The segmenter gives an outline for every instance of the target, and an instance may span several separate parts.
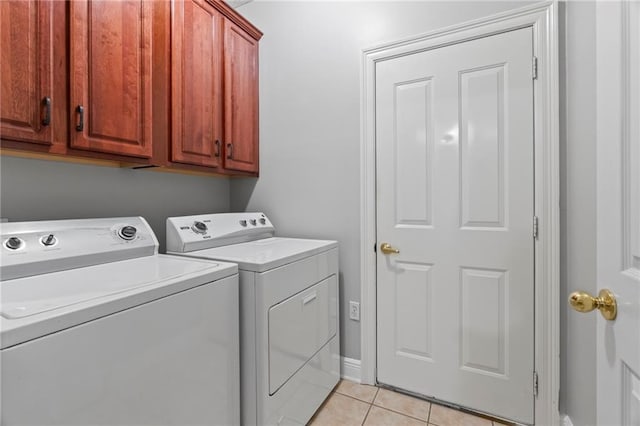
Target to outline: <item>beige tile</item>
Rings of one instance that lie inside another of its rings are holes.
[[[459,411],[446,407],[435,404],[433,404],[431,408],[431,413],[429,419],[429,423],[439,426],[492,426],[492,421],[481,417],[477,417],[470,414]]]
[[[341,381],[334,391],[369,403],[372,403],[378,391],[378,388],[374,386],[358,384],[347,380],[341,380]]]
[[[426,422],[420,421],[412,417],[407,416],[388,410],[376,406],[372,406],[365,420],[364,426],[426,426]]]
[[[378,392],[374,401],[374,405],[416,418],[426,422],[429,415],[430,403],[416,398],[395,392],[384,389],[380,389]]]
[[[351,426],[360,426],[363,422],[370,406],[369,404],[363,402],[338,393],[333,393],[311,420],[310,425],[317,426],[334,426],[338,425]]]

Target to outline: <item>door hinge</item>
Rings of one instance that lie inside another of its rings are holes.
[[[533,389],[534,397],[538,397],[539,388],[539,384],[538,373],[534,371],[533,374]]]
[[[539,221],[537,216],[534,216],[533,219],[533,237],[534,239],[538,239],[539,229]]]
[[[538,76],[538,58],[534,56],[533,59],[532,67],[533,75],[533,80],[537,80]]]

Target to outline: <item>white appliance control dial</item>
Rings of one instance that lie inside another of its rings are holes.
[[[22,247],[23,245],[23,240],[17,237],[9,237],[5,242],[5,247],[6,247],[11,250],[16,250]]]
[[[123,239],[128,241],[132,240],[136,237],[137,231],[137,230],[134,226],[126,225],[125,225],[118,231],[118,235]]]
[[[54,234],[49,234],[47,235],[42,237],[40,240],[43,245],[47,247],[52,246],[54,246],[57,242],[57,240]]]
[[[178,252],[182,253],[232,244],[273,237],[275,233],[275,228],[266,216],[260,212],[245,212],[241,213],[228,213],[206,214],[168,218],[166,224],[167,243],[166,248],[167,252]],[[200,230],[195,226],[200,222]]]
[[[200,234],[204,234],[207,232],[208,228],[206,224],[200,221],[195,221],[191,227],[193,231]]]
[[[148,223],[142,217],[120,217],[115,218],[85,219],[0,223],[0,268],[0,274],[2,281],[94,265],[119,261],[158,254],[158,243]]]

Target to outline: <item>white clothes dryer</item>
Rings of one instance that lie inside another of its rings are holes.
[[[240,273],[241,383],[241,416],[243,425],[306,424],[337,383],[340,376],[338,278],[338,244],[332,241],[274,237],[275,228],[263,213],[227,213],[168,218],[167,223],[167,253],[238,263]]]
[[[239,391],[239,369],[238,278],[236,265],[158,254],[158,243],[149,225],[140,217],[9,223],[1,223],[0,254],[0,311],[1,425],[232,425],[240,422]]]

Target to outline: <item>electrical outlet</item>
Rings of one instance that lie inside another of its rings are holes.
[[[351,320],[360,321],[360,306],[359,302],[351,301],[349,303],[349,316]]]

